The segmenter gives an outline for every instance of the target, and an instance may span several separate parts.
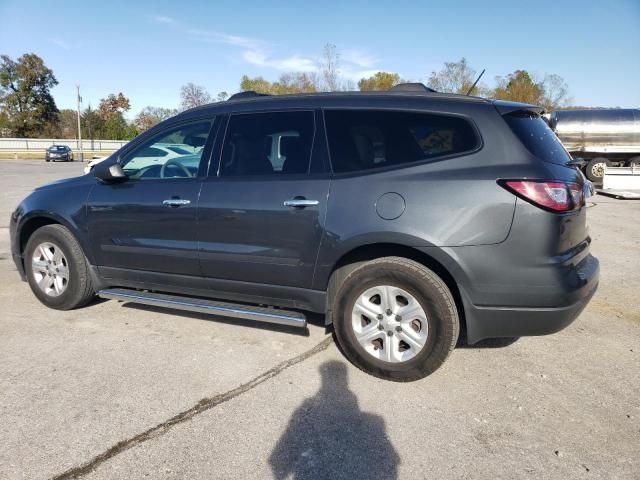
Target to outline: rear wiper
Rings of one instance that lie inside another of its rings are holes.
[[[587,162],[585,159],[581,158],[576,158],[567,162],[566,165],[572,167],[582,167],[586,166]]]

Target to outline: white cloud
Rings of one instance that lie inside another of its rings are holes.
[[[272,58],[268,56],[263,52],[259,50],[247,50],[242,54],[243,58],[247,63],[259,66],[271,68],[286,71],[307,72],[311,72],[319,70],[317,63],[312,59],[296,55],[283,58]]]
[[[270,44],[258,39],[214,31],[191,29],[186,32],[193,40],[209,43],[220,43],[239,48],[243,50],[241,57],[245,62],[254,65],[286,71],[296,71],[309,72],[318,70],[317,62],[311,58],[305,57],[297,54],[281,58],[274,57],[269,53],[272,48]]]
[[[357,81],[363,78],[367,78],[372,76],[379,72],[385,70],[379,69],[371,69],[361,70],[349,68],[340,68],[340,74],[346,78],[350,80]]]
[[[66,42],[60,39],[56,38],[53,38],[49,40],[51,43],[65,50],[69,50],[70,49],[70,45]]]
[[[151,18],[158,23],[160,23],[170,25],[177,23],[176,20],[171,17],[167,16],[160,15],[156,15]]]
[[[191,29],[186,32],[194,40],[209,43],[220,43],[252,50],[258,50],[264,48],[265,46],[264,42],[253,38],[227,34],[222,32],[195,29]]]
[[[222,44],[241,49],[240,58],[248,64],[280,71],[307,72],[319,72],[321,60],[315,57],[303,55],[296,53],[286,56],[273,55],[274,46],[260,39],[232,34],[213,30],[197,29],[186,29],[184,33],[193,41],[208,43]],[[340,74],[347,79],[356,81],[362,78],[371,76],[380,70],[373,67],[378,63],[377,59],[365,51],[357,49],[345,49],[340,52]],[[170,17],[160,16],[154,16],[155,21],[169,25],[179,25],[178,21]]]
[[[340,53],[341,60],[346,63],[355,65],[362,68],[371,68],[377,63],[377,59],[365,52],[360,50],[356,50],[346,49]]]

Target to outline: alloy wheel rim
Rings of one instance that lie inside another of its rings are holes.
[[[65,292],[68,286],[69,280],[69,269],[67,259],[59,246],[49,242],[45,242],[38,245],[34,250],[31,261],[32,273],[35,281],[39,289],[48,296],[53,297],[57,297]]]
[[[413,295],[401,288],[389,285],[382,285],[369,288],[359,295],[355,302],[352,312],[351,324],[357,341],[368,354],[379,360],[390,363],[401,363],[412,359],[424,349],[428,336],[428,320],[424,309]]]

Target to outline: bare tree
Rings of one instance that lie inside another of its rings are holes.
[[[339,66],[340,56],[336,46],[332,44],[326,44],[324,47],[321,61],[320,70],[324,85],[323,86],[326,91],[337,91],[342,89]]]
[[[216,98],[217,101],[220,102],[225,101],[229,96],[229,95],[226,91],[222,91],[220,92],[219,92]]]
[[[211,102],[211,97],[204,87],[190,83],[182,86],[180,91],[181,103],[181,110],[185,110],[209,103]]]
[[[539,84],[543,92],[541,102],[547,111],[552,111],[559,108],[564,107],[571,103],[572,100],[568,92],[568,86],[562,77],[556,74],[546,74],[543,79]]]
[[[141,132],[145,131],[160,122],[177,114],[177,110],[173,109],[158,107],[147,106],[141,110],[134,120],[134,124],[138,131]]]
[[[470,67],[464,57],[457,62],[445,62],[444,67],[438,72],[433,71],[428,80],[428,86],[440,92],[451,93],[466,94],[474,83],[476,75],[475,70]],[[471,93],[476,94],[479,89],[476,85]]]

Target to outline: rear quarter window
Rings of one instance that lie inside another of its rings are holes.
[[[571,158],[556,135],[542,118],[538,114],[523,112],[507,114],[503,117],[511,129],[528,150],[535,156],[543,161],[562,165],[565,165]]]
[[[325,121],[333,171],[337,173],[342,173],[366,170],[381,167],[397,166],[410,163],[429,160],[472,151],[479,147],[480,141],[475,129],[469,121],[460,117],[427,113],[383,110],[332,110],[325,110]]]

